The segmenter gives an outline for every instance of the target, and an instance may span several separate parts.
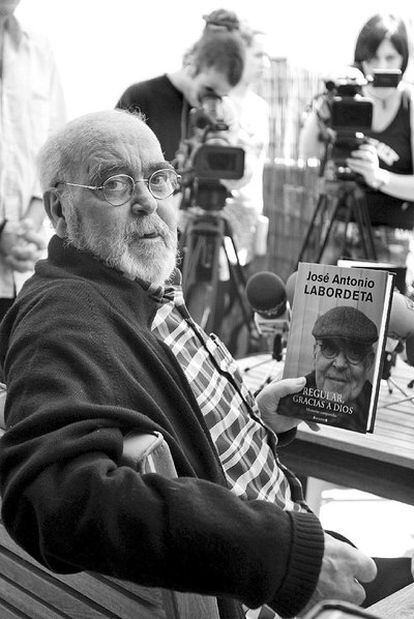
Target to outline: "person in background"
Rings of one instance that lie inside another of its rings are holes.
[[[254,88],[258,86],[270,65],[265,43],[266,39],[262,31],[252,29],[233,13],[222,8],[204,16],[206,31],[224,29],[239,32],[245,46],[245,64],[241,79],[228,94],[235,107],[238,122],[244,136],[243,147],[249,154],[252,173],[249,181],[241,187],[234,189],[227,200],[223,211],[230,223],[237,247],[239,260],[242,266],[249,265],[256,253],[259,239],[256,235],[262,234],[266,237],[266,221],[261,218],[263,211],[263,173],[269,139],[269,121],[270,111],[267,102],[255,92]],[[266,250],[260,249],[260,255]]]
[[[381,565],[336,535],[326,533],[304,501],[299,481],[278,459],[278,446],[292,440],[298,421],[277,415],[278,398],[303,388],[304,378],[266,385],[255,402],[229,352],[214,335],[210,337],[191,319],[184,303],[176,267],[177,213],[170,198],[177,186],[177,173],[165,160],[158,140],[142,119],[119,109],[76,118],[46,142],[40,153],[40,173],[46,210],[56,232],[49,244],[47,260],[40,260],[0,327],[0,352],[8,390],[5,409],[6,431],[0,442],[0,476],[3,522],[14,539],[49,569],[66,573],[91,570],[142,584],[217,596],[222,619],[241,619],[241,602],[252,609],[267,604],[285,618],[294,616],[324,597],[369,603],[412,581],[409,558],[394,560],[386,578]],[[161,432],[171,451],[179,478],[167,479],[161,474],[141,474],[122,464],[123,439],[130,432]]]
[[[176,194],[176,204],[180,212],[179,227],[184,256],[187,246],[187,233],[200,215],[200,204],[197,200],[199,194],[195,190],[191,174],[192,156],[200,144],[212,140],[221,144],[242,147],[247,139],[239,125],[235,108],[228,95],[242,77],[245,59],[245,46],[237,30],[218,29],[205,30],[195,44],[184,55],[182,66],[177,71],[130,86],[123,94],[117,104],[117,108],[138,111],[144,115],[148,124],[160,141],[164,155],[187,180],[183,183],[183,191]],[[223,247],[220,252],[220,271],[217,295],[214,295],[216,311],[216,329],[229,342],[235,322],[231,317],[225,318],[224,314],[228,306],[225,292],[229,284],[229,268]],[[249,181],[253,173],[252,159],[247,152],[244,159],[244,173],[240,179],[217,181],[220,191],[205,189],[203,200],[211,203],[205,208],[211,211],[213,203],[221,214],[226,197]],[[192,122],[194,112],[204,111],[205,94],[216,95],[220,114],[227,128],[218,131],[201,129]],[[212,294],[206,283],[206,298],[192,301],[189,305],[192,314],[201,323]],[[228,337],[223,333],[230,330]]]
[[[13,14],[20,0],[0,0],[0,121],[0,319],[12,303],[23,282],[33,271],[34,263],[46,246],[47,230],[42,228],[45,216],[35,162],[37,152],[49,134],[65,121],[65,107],[60,82],[50,47],[44,39],[24,29]]]
[[[219,31],[215,36],[202,36],[193,48],[194,53],[186,57],[182,65],[177,71],[134,84],[128,87],[117,102],[116,107],[143,114],[149,127],[153,130],[160,142],[165,158],[174,163],[181,143],[188,135],[190,110],[200,106],[200,97],[209,90],[224,98],[239,81],[242,74],[244,62],[244,50],[242,42],[237,34]]]
[[[263,175],[269,137],[269,105],[254,90],[259,84],[269,66],[269,60],[265,47],[265,36],[263,32],[251,28],[233,12],[225,9],[217,9],[203,16],[205,23],[204,32],[238,32],[244,44],[245,58],[243,73],[241,79],[229,92],[228,98],[232,104],[237,124],[238,145],[244,149],[247,172],[241,184],[227,183],[229,193],[221,214],[228,222],[237,253],[237,257],[246,279],[260,267],[260,258],[266,256],[269,219],[263,215]],[[249,336],[246,331],[237,297],[236,290],[230,279],[226,256],[222,250],[220,258],[220,277],[216,306],[218,314],[224,317],[220,325],[220,334],[233,353],[239,356],[249,350]],[[227,243],[228,256],[232,256],[233,248]],[[188,55],[189,59],[192,53],[190,49]]]
[[[402,80],[396,88],[374,87],[370,82],[362,88],[362,93],[371,99],[373,106],[372,129],[365,132],[369,142],[355,149],[347,162],[351,170],[361,175],[366,183],[364,188],[378,259],[398,265],[405,265],[414,223],[414,173],[413,165],[414,149],[414,104],[411,87]],[[402,19],[391,14],[377,14],[368,20],[361,30],[356,41],[354,56],[354,66],[361,71],[366,78],[370,79],[374,71],[397,69],[404,75],[409,59],[409,41],[407,29]],[[305,159],[312,157],[323,157],[324,145],[319,141],[320,127],[316,114],[312,112],[306,119],[300,138],[300,156]],[[328,119],[327,109],[323,105],[319,111],[322,118]],[[412,273],[407,275],[409,284],[414,277]]]

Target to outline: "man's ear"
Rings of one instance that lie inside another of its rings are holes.
[[[197,68],[193,63],[190,59],[190,61],[184,68],[183,67],[184,71],[188,77],[193,78],[197,75]]]
[[[66,222],[63,213],[60,195],[56,188],[52,188],[46,191],[43,196],[45,210],[54,228],[56,233],[60,238],[64,238],[66,231]]]

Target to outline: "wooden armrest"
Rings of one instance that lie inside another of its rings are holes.
[[[175,467],[168,445],[162,435],[156,431],[154,434],[143,434],[133,431],[125,436],[122,458],[123,463],[137,470],[142,474],[146,473],[155,472],[170,478],[177,477],[177,473]]]
[[[155,472],[168,478],[178,477],[168,444],[160,433],[148,434],[140,434],[134,431],[124,437],[124,447],[122,457],[122,463],[137,470],[140,474]],[[216,599],[212,597],[166,590],[162,590],[165,608],[170,619],[189,619],[195,617],[199,619],[219,619],[219,614]]]
[[[167,477],[176,477],[177,475],[173,460],[168,446],[162,435],[157,432],[150,434],[144,434],[133,431],[125,436],[122,457],[123,463],[133,468],[141,473],[157,472]],[[0,438],[4,433],[5,429],[4,410],[7,392],[6,385],[0,382]]]
[[[136,470],[141,474],[155,472],[169,478],[178,477],[169,448],[161,433],[144,434],[133,431],[125,436],[122,457],[122,463]],[[149,610],[145,616],[152,617],[159,617],[164,616],[170,619],[189,619],[195,617],[199,619],[219,619],[219,614],[216,599],[210,596],[202,596],[197,594],[176,592],[171,590],[160,589],[159,594],[163,603],[162,616],[157,609],[152,615]],[[116,600],[118,594],[117,591],[125,587],[125,583],[115,578],[105,577],[109,581],[119,585],[109,595]],[[142,615],[140,613],[143,607],[137,605],[137,617]],[[35,590],[35,585],[29,580],[30,590]],[[0,545],[0,577],[2,572],[1,553]],[[2,594],[0,590],[0,610],[1,608]],[[5,431],[0,428],[0,437]],[[133,585],[138,590],[142,589],[137,585]]]

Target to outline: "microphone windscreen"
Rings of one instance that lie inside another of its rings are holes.
[[[392,300],[389,323],[388,330],[388,335],[397,339],[401,339],[405,342],[407,361],[409,365],[414,365],[414,304],[412,300],[398,292],[394,291]]]
[[[264,271],[252,275],[248,280],[246,286],[246,296],[253,310],[267,318],[275,318],[283,314],[286,308],[286,289],[283,280],[277,275],[271,272]]]
[[[295,288],[297,276],[297,271],[294,271],[289,277],[286,282],[286,290],[287,300],[289,303],[291,309],[293,307],[293,303]]]

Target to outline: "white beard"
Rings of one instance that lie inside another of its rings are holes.
[[[157,285],[162,285],[170,276],[176,265],[177,245],[177,236],[156,213],[149,215],[144,215],[126,227],[117,226],[112,229],[110,239],[90,222],[83,221],[79,213],[72,205],[66,211],[67,230],[65,240],[70,244],[82,251],[88,251],[106,263],[110,267],[120,271],[130,279],[138,278]],[[154,232],[160,234],[155,239],[145,240],[142,236]]]

